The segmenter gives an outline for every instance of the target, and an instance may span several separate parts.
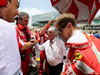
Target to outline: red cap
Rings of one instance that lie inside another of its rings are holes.
[[[0,0],[0,6],[5,6],[7,4],[7,0]]]

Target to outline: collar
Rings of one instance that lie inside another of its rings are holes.
[[[86,36],[83,34],[84,33],[79,30],[75,30],[72,35],[67,41],[67,43],[80,43],[87,42],[88,41],[86,37]]]
[[[56,37],[50,42],[54,42],[53,43],[56,41]]]
[[[23,30],[21,31],[27,30],[27,28],[20,24],[17,24],[18,29]]]
[[[65,47],[69,48],[78,49],[85,49],[91,47],[92,47],[92,43],[90,37],[86,34],[83,33],[86,37],[88,40],[87,42],[79,43],[65,43]]]

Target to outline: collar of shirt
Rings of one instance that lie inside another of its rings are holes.
[[[49,43],[52,44],[56,41],[56,37]]]
[[[85,35],[79,30],[75,30],[72,35],[68,40],[67,43],[83,43],[88,41]]]

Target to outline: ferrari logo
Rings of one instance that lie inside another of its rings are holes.
[[[83,56],[79,53],[76,53],[75,55],[75,59],[81,59],[82,57]]]

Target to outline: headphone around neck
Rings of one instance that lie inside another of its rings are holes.
[[[7,0],[0,0],[0,7],[6,6],[7,2]]]

